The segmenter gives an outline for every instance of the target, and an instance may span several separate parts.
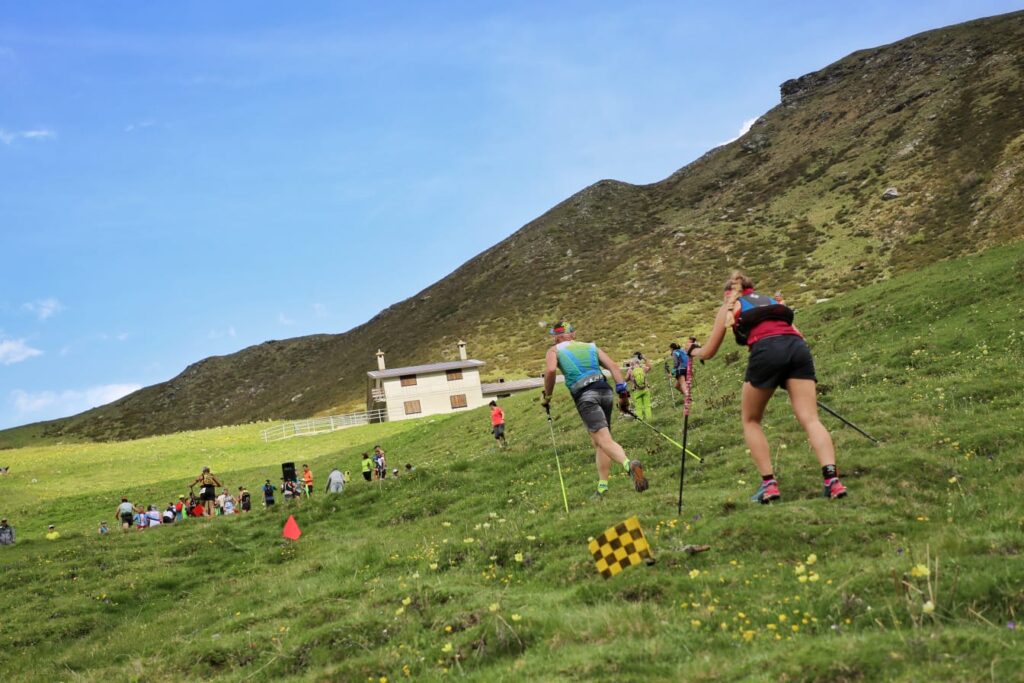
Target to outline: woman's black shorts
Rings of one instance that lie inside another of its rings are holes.
[[[761,389],[784,387],[788,379],[808,379],[817,382],[811,352],[803,338],[795,335],[776,335],[761,339],[751,346],[746,374],[744,380]]]
[[[216,499],[216,491],[214,486],[210,485],[201,487],[201,492],[200,499],[204,501],[212,501]]]
[[[367,481],[371,481],[372,479],[372,475],[371,471],[364,471],[362,472],[363,478]]]

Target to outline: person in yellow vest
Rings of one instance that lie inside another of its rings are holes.
[[[556,379],[557,371],[561,371],[579,414],[587,429],[596,453],[596,464],[599,476],[596,497],[601,499],[607,492],[612,461],[618,464],[630,475],[637,493],[647,490],[648,484],[640,461],[628,459],[623,448],[612,438],[610,429],[613,400],[613,392],[602,371],[602,366],[611,373],[619,399],[619,408],[624,412],[628,410],[630,395],[618,365],[594,343],[578,342],[572,324],[560,321],[549,330],[554,342],[546,354],[542,405],[548,410]]]
[[[313,492],[314,481],[312,472],[307,464],[303,464],[303,474],[302,472],[304,490],[307,497],[311,496]]]
[[[362,455],[362,475],[365,481],[369,482],[372,481],[373,462],[370,458],[368,453],[364,452]]]
[[[54,541],[60,538],[60,533],[56,530],[55,525],[52,524],[48,526],[48,531],[45,537],[47,540]]]
[[[637,351],[631,360],[627,371],[626,380],[630,387],[630,392],[633,403],[634,412],[641,419],[647,421],[651,420],[652,412],[650,391],[648,383],[648,374],[651,369],[651,364],[643,356],[641,352]]]

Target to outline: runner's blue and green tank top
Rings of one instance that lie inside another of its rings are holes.
[[[580,380],[597,375],[603,376],[600,367],[596,344],[573,341],[564,341],[555,345],[559,368],[564,376],[566,386],[571,389]]]

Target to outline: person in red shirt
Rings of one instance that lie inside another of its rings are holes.
[[[762,484],[751,500],[765,504],[781,499],[778,483],[772,469],[768,442],[761,425],[767,403],[779,386],[788,392],[794,414],[805,431],[822,468],[824,483],[824,497],[833,500],[847,495],[847,490],[837,476],[834,448],[831,436],[817,415],[816,377],[812,355],[802,335],[793,324],[793,312],[777,293],[775,297],[757,294],[752,279],[737,271],[726,282],[724,301],[717,314],[711,334],[703,348],[691,341],[686,348],[692,358],[704,360],[713,358],[722,343],[728,328],[732,329],[737,342],[749,348],[749,359],[742,390],[741,411],[744,436],[752,458],[762,477]]]
[[[492,432],[495,438],[499,443],[502,449],[506,449],[508,445],[504,434],[505,430],[504,412],[493,399],[489,404],[491,408],[491,418]]]

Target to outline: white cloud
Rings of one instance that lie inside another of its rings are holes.
[[[126,383],[100,385],[82,390],[76,390],[28,392],[23,390],[14,390],[10,392],[10,398],[20,418],[39,419],[46,419],[75,414],[91,408],[112,402],[142,388],[139,384]]]
[[[283,313],[279,313],[278,322],[282,325],[294,325],[296,321],[288,317]]]
[[[156,121],[152,120],[145,120],[140,122],[128,124],[124,129],[124,132],[129,133],[139,130],[145,129],[156,125]]]
[[[721,145],[728,144],[744,136],[752,127],[757,121],[759,117],[753,117],[755,118],[748,119],[743,122],[736,136],[719,144]]]
[[[6,365],[10,365],[21,362],[33,357],[41,355],[43,352],[27,345],[23,339],[16,340],[10,339],[0,340],[0,363]]]
[[[208,335],[210,339],[233,338],[237,337],[236,329],[232,326],[228,326],[225,330],[211,329]]]
[[[22,308],[27,311],[35,315],[40,321],[45,320],[62,311],[64,307],[57,299],[51,297],[49,298],[23,304]]]
[[[0,127],[0,141],[5,145],[10,145],[19,139],[40,140],[54,139],[58,136],[55,131],[43,128],[20,131],[9,131]]]
[[[324,304],[320,303],[313,303],[312,307],[314,315],[318,318],[324,318],[328,317],[328,313],[327,308]]]

